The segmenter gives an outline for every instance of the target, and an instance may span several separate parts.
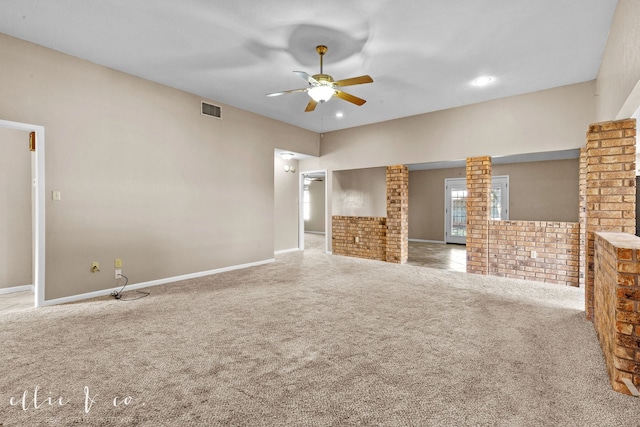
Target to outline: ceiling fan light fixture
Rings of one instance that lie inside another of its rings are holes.
[[[320,86],[315,86],[308,90],[308,94],[314,101],[319,102],[325,102],[329,100],[333,95],[335,91],[333,87],[325,85],[318,85]]]

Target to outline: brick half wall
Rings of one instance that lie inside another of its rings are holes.
[[[342,216],[332,216],[332,253],[335,255],[349,256],[382,261],[386,261],[387,222],[387,218],[383,217],[364,217]]]
[[[595,256],[594,283],[594,326],[602,349],[612,388],[621,393],[632,394],[623,380],[631,380],[636,388],[640,388],[640,238],[627,233],[618,233],[596,232],[594,236]]]
[[[491,220],[489,224],[489,275],[518,279],[531,280],[564,285],[579,286],[579,267],[580,259],[579,254],[580,228],[578,223],[566,222],[520,221],[499,221]]]

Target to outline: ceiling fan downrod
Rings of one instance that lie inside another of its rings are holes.
[[[325,53],[326,53],[328,49],[327,46],[322,45],[318,45],[316,48],[317,53],[320,55],[320,73],[322,76],[323,72],[323,57]]]

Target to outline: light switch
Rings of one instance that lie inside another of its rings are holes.
[[[53,191],[52,194],[52,199],[55,201],[60,201],[61,199],[61,191]]]
[[[122,260],[120,259],[115,259],[114,266],[116,268],[121,268],[122,266]]]

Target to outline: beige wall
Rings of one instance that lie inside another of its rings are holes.
[[[445,178],[466,178],[466,169],[462,168],[452,168],[429,170],[409,171],[409,239],[444,241],[445,223],[444,209],[445,205]]]
[[[373,168],[338,171],[334,172],[333,187],[333,208],[332,215],[349,216],[378,217],[386,217],[386,168]]]
[[[0,119],[43,125],[46,130],[46,193],[57,190],[62,192],[62,201],[46,203],[46,300],[116,287],[113,275],[113,259],[123,259],[123,273],[136,283],[272,259],[274,249],[274,147],[317,156],[319,135],[222,104],[222,120],[200,116],[200,97],[137,78],[0,34]],[[90,273],[91,261],[100,261],[101,273]]]
[[[492,176],[509,175],[509,195],[510,199],[509,208],[509,220],[577,222],[579,214],[579,197],[578,193],[579,175],[579,159],[575,159],[519,163],[501,165],[496,163],[492,165]]]
[[[28,132],[0,128],[0,288],[6,288],[33,284],[32,277],[32,215],[31,154],[28,143]]]
[[[298,248],[298,240],[299,200],[299,182],[298,161],[293,159],[285,161],[281,156],[274,154],[274,190],[275,224],[275,234],[274,251],[279,251]],[[284,172],[284,165],[293,166],[296,172]]]
[[[597,121],[604,121],[629,118],[640,106],[640,0],[619,0],[610,31],[597,79]]]
[[[321,143],[321,157],[302,161],[301,167],[305,170],[323,169],[342,170],[382,166],[456,160],[487,155],[492,156],[554,151],[579,148],[584,145],[586,128],[595,118],[595,81],[583,83],[496,100],[324,134]]]
[[[309,185],[310,209],[310,217],[308,221],[305,221],[305,231],[325,233],[325,227],[326,218],[325,209],[325,185],[326,177],[324,181],[311,181]]]

